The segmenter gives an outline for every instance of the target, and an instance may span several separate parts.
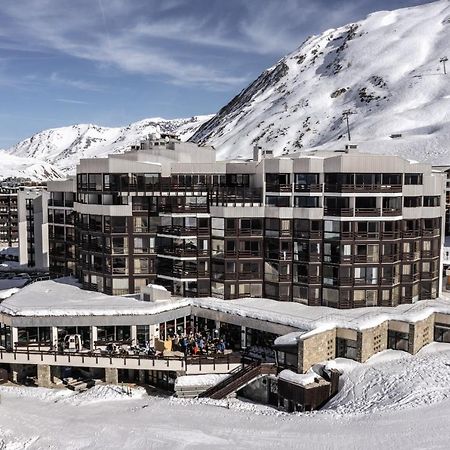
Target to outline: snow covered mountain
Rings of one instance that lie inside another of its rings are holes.
[[[450,64],[446,63],[448,72],[445,76],[440,58],[450,55],[450,0],[442,0],[429,4],[387,12],[383,11],[371,14],[364,20],[324,32],[320,35],[310,37],[296,50],[268,69],[197,131],[192,141],[212,144],[218,149],[220,158],[250,157],[254,144],[273,150],[276,155],[314,147],[342,147],[347,137],[343,112],[349,110],[353,113],[350,117],[352,140],[360,144],[361,149],[382,153],[394,153],[413,159],[440,164],[450,163]]]
[[[21,157],[10,154],[0,150],[0,180],[8,178],[25,178],[35,181],[39,181],[52,179],[53,180],[61,178],[65,178],[63,172],[53,165],[38,159],[25,157]]]
[[[30,167],[30,174],[36,173],[34,178],[42,178],[55,177],[50,168],[56,173],[73,173],[76,165],[80,158],[104,157],[111,153],[120,153],[126,150],[130,145],[135,144],[155,131],[159,125],[161,132],[177,133],[183,140],[187,140],[201,124],[208,120],[212,116],[196,116],[191,118],[166,120],[161,118],[152,118],[132,123],[124,127],[110,128],[89,124],[82,124],[46,130],[36,134],[6,150],[6,154],[0,155],[1,158],[7,160],[10,168],[10,172],[14,172],[14,164],[18,165],[17,171],[20,171],[24,161],[30,162],[29,158],[33,159],[33,164],[43,163],[41,172]]]

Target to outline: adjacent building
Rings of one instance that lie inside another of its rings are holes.
[[[19,188],[16,186],[1,185],[0,188],[0,247],[12,247],[18,245],[17,200],[17,193]]]
[[[138,292],[149,283],[159,283],[176,295],[197,297],[212,296],[227,299],[258,297],[343,308],[370,306],[393,306],[437,297],[440,291],[441,251],[443,229],[445,176],[428,166],[389,155],[362,154],[352,145],[341,151],[317,151],[276,157],[256,147],[253,160],[216,161],[215,148],[180,142],[173,135],[153,136],[123,155],[81,160],[74,180],[49,183],[49,218],[50,270],[53,275],[75,274],[87,289],[118,295]]]
[[[32,267],[41,270],[48,270],[49,264],[48,225],[48,204],[49,194],[45,191],[45,187],[38,187],[34,188],[23,188],[17,192],[17,223],[19,246],[19,264],[23,266]]]

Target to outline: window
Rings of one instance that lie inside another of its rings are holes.
[[[322,292],[323,296],[323,305],[326,306],[337,306],[339,301],[339,291],[336,289],[327,288],[323,288]]]
[[[418,196],[413,196],[415,197],[404,197],[404,206],[407,207],[420,207],[422,204],[422,198]]]
[[[378,292],[374,290],[364,289],[359,289],[354,291],[354,303],[359,305],[363,304],[366,306],[377,306]]]
[[[398,185],[402,184],[402,175],[400,174],[388,174],[384,173],[386,174],[382,174],[382,184],[385,185]]]
[[[354,269],[355,275],[355,281],[356,281],[363,284],[377,284],[378,280],[378,268],[376,267],[358,267]]]
[[[401,198],[399,197],[384,197],[383,200],[383,209],[394,210],[399,210],[401,207]]]
[[[406,174],[405,175],[405,185],[422,185],[423,183],[423,175],[420,173],[408,173]]]
[[[267,206],[286,207],[290,207],[290,196],[266,196],[266,204]]]
[[[426,207],[436,207],[440,206],[440,197],[438,196],[424,196],[423,199],[423,206]]]
[[[294,205],[295,207],[308,208],[316,208],[320,207],[319,201],[319,197],[305,196],[298,196],[294,197]]]
[[[217,236],[224,236],[224,219],[222,218],[212,218],[212,235]]]
[[[153,272],[153,260],[148,258],[144,258],[140,257],[142,258],[134,258],[134,272],[138,274],[148,274]]]

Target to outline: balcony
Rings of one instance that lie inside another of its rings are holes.
[[[398,216],[402,215],[402,211],[401,208],[383,208],[382,211],[382,215],[385,216],[389,217],[390,216]]]
[[[401,278],[402,282],[414,282],[419,280],[420,278],[419,274],[418,273],[416,274],[403,274]]]
[[[351,217],[353,217],[353,209],[351,208],[342,208],[338,209],[334,208],[329,208],[325,207],[324,210],[324,215],[327,216]]]
[[[334,192],[338,193],[353,192],[370,192],[374,193],[385,192],[402,192],[402,184],[388,185],[377,184],[372,185],[364,184],[334,184],[326,183],[325,186],[325,192]]]
[[[323,185],[321,184],[295,184],[294,187],[294,191],[297,192],[322,192]]]
[[[175,268],[174,269],[170,271],[165,269],[158,271],[157,275],[164,276],[172,278],[182,279],[187,278],[187,279],[192,278],[198,278],[200,274],[201,275],[205,275],[205,271],[200,273],[196,270],[191,270]]]
[[[380,216],[380,208],[355,208],[355,216],[360,217],[376,217]]]
[[[440,229],[438,228],[434,228],[436,229],[424,229],[422,233],[422,235],[428,237],[435,236],[439,236],[440,234]]]
[[[382,277],[380,283],[381,281],[381,285],[386,286],[390,286],[398,284],[400,282],[400,278],[398,277]]]
[[[393,263],[401,260],[399,253],[394,255],[383,255],[381,258],[381,262],[384,263]]]
[[[173,226],[158,226],[157,229],[157,233],[160,234],[170,235],[177,236],[192,236],[196,237],[197,235],[197,227],[193,227]]]
[[[282,184],[266,183],[266,192],[282,192],[280,193],[287,192],[291,192],[292,190],[292,185],[290,184]]]
[[[406,252],[402,254],[402,259],[405,261],[411,261],[418,260],[420,257],[420,252]]]
[[[262,280],[262,274],[258,272],[254,273],[250,273],[239,273],[239,280]],[[228,276],[230,274],[227,274],[227,278]]]

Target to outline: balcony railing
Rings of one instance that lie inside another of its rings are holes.
[[[325,183],[325,192],[402,192],[402,185],[400,184],[385,185],[381,184],[370,184],[372,185],[364,184],[335,184]]]
[[[380,209],[378,208],[355,208],[355,216],[364,217],[375,217],[380,216]]]
[[[291,192],[292,190],[292,184],[266,184],[266,192]]]
[[[321,184],[295,184],[294,187],[294,191],[297,192],[322,192],[323,185]]]
[[[402,215],[402,211],[401,208],[383,208],[382,211],[382,215],[385,216],[398,216]]]
[[[158,226],[156,231],[160,234],[164,234],[178,236],[197,236],[197,227],[174,226]]]
[[[335,208],[331,208],[325,207],[324,211],[324,215],[327,216],[333,216],[348,217],[352,217],[353,215],[353,209],[351,208],[341,208],[339,209]]]

